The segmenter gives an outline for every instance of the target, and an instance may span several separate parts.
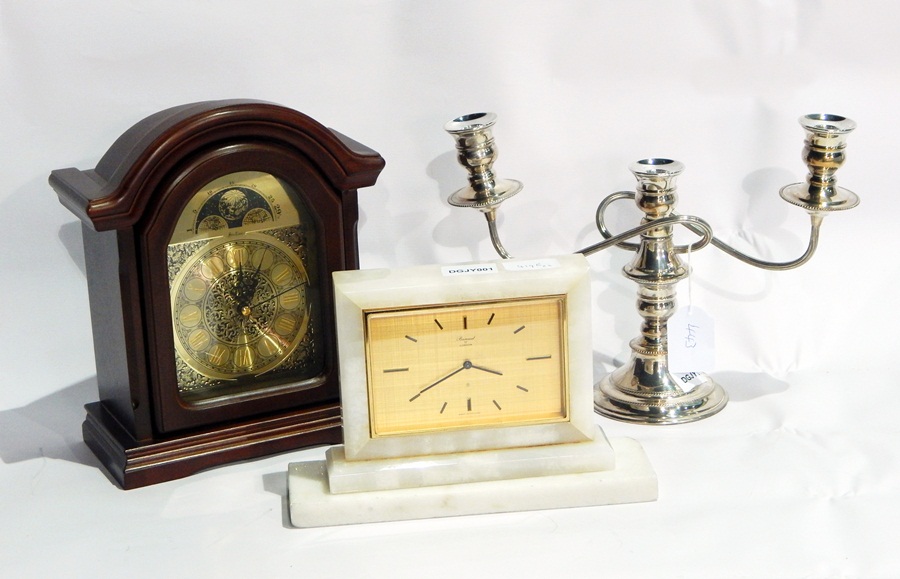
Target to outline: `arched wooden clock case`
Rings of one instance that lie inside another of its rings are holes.
[[[296,111],[266,102],[240,100],[202,102],[168,109],[144,119],[119,137],[93,170],[63,169],[51,172],[50,182],[62,201],[82,222],[100,401],[86,405],[83,439],[122,488],[133,488],[190,475],[200,469],[312,445],[340,443],[341,431],[331,272],[359,267],[356,231],[358,218],[357,189],[373,185],[385,163],[379,154]]]

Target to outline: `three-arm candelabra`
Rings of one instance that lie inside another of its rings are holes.
[[[751,257],[716,239],[709,224],[699,217],[676,214],[676,180],[685,167],[676,160],[654,158],[637,161],[628,167],[637,179],[636,192],[617,192],[606,197],[597,208],[594,221],[605,240],[578,251],[586,256],[614,246],[634,252],[634,259],[622,269],[625,276],[638,284],[637,310],[643,319],[639,336],[630,342],[631,356],[628,363],[617,369],[595,385],[594,402],[596,411],[610,418],[644,424],[674,424],[695,421],[715,414],[726,405],[728,398],[722,387],[709,377],[689,391],[670,373],[667,322],[676,310],[676,284],[690,274],[690,268],[679,257],[686,252],[698,250],[710,244],[746,263],[763,269],[782,270],[798,267],[808,261],[816,250],[821,224],[827,213],[854,208],[860,200],[853,192],[837,186],[834,174],[845,160],[846,137],[856,126],[852,120],[831,114],[810,114],[799,119],[806,133],[803,154],[809,172],[805,183],[795,183],[782,188],[779,193],[784,200],[805,210],[810,214],[811,226],[808,248],[798,259],[785,262],[770,262]],[[452,206],[478,208],[486,217],[492,244],[501,258],[511,257],[500,241],[496,220],[498,206],[523,189],[521,181],[497,179],[492,169],[498,153],[491,130],[496,121],[494,113],[477,113],[459,117],[447,123],[443,128],[455,138],[459,162],[468,172],[469,186],[456,191],[447,199]],[[604,213],[612,202],[632,198],[644,215],[639,226],[618,234],[611,234],[604,223]],[[677,224],[701,236],[691,245],[675,245],[672,232]],[[639,242],[627,241],[638,236]]]

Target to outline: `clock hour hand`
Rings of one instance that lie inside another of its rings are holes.
[[[279,297],[308,283],[308,280],[303,280],[297,284],[290,287],[270,296],[260,300],[256,302],[249,306],[250,308],[254,308],[262,304],[275,299]]]
[[[237,312],[240,313],[242,309],[250,303],[258,285],[259,276],[258,271],[254,274],[245,270],[243,262],[239,262],[235,271],[234,279],[225,295],[226,299],[231,302]]]
[[[255,270],[251,275],[251,280],[249,284],[248,291],[246,298],[247,305],[249,306],[255,299],[256,294],[260,286],[261,277],[260,273],[263,260],[265,253],[260,258]]]
[[[478,366],[470,363],[470,367],[474,369],[493,374],[503,376],[502,372],[501,372],[491,369],[484,367]]]

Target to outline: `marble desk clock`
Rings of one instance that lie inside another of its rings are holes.
[[[327,449],[325,461],[290,463],[288,475],[291,523],[298,528],[497,512],[652,501],[657,497],[657,478],[640,445],[632,439],[608,439],[594,421],[589,268],[583,255],[529,260],[504,260],[474,264],[334,272],[344,444]]]

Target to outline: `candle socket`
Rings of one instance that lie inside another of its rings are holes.
[[[833,114],[808,114],[798,120],[806,133],[802,155],[809,171],[805,183],[788,184],[779,191],[783,199],[806,210],[810,215],[810,235],[806,251],[797,258],[787,261],[767,261],[746,255],[715,237],[709,224],[697,216],[676,214],[676,180],[685,168],[680,162],[661,158],[644,159],[631,164],[629,168],[637,180],[636,192],[615,192],[602,200],[595,213],[595,223],[604,240],[579,250],[585,256],[616,246],[635,253],[634,258],[623,269],[624,276],[638,284],[637,308],[642,320],[640,336],[630,341],[631,355],[629,361],[594,386],[594,407],[598,413],[618,420],[646,424],[676,424],[695,421],[716,414],[727,404],[728,397],[723,388],[707,375],[696,373],[702,378],[689,381],[695,387],[687,389],[669,371],[668,321],[676,309],[676,284],[691,273],[678,255],[710,245],[747,264],[767,270],[789,270],[805,264],[816,251],[822,221],[827,213],[854,208],[860,199],[849,190],[837,186],[835,174],[844,162],[847,135],[857,126],[852,120]],[[495,213],[500,203],[522,190],[521,182],[496,180],[492,169],[497,153],[491,128],[497,120],[494,113],[477,113],[456,118],[443,127],[455,138],[459,162],[468,170],[470,186],[456,192],[448,198],[451,205],[477,208],[486,215],[492,244],[503,258],[511,257],[500,241]],[[632,198],[644,215],[639,225],[621,233],[611,234],[604,223],[604,213],[611,203]],[[690,245],[675,246],[672,231],[677,224],[702,237]],[[627,240],[639,238],[638,244]]]
[[[477,208],[483,211],[489,211],[519,192],[524,187],[521,182],[514,180],[501,180],[496,178],[492,167],[499,154],[491,130],[498,117],[493,113],[475,113],[456,118],[445,124],[444,129],[454,137],[457,153],[457,160],[468,172],[469,187],[463,188],[455,192],[447,199],[452,206]]]
[[[847,137],[856,127],[855,122],[842,116],[826,114],[811,114],[800,117],[799,122],[806,132],[803,151],[803,160],[807,165],[809,172],[805,183],[795,183],[782,188],[779,193],[783,199],[812,213],[839,211],[854,208],[859,202],[858,196],[849,190],[837,186],[835,173],[844,163]]]

